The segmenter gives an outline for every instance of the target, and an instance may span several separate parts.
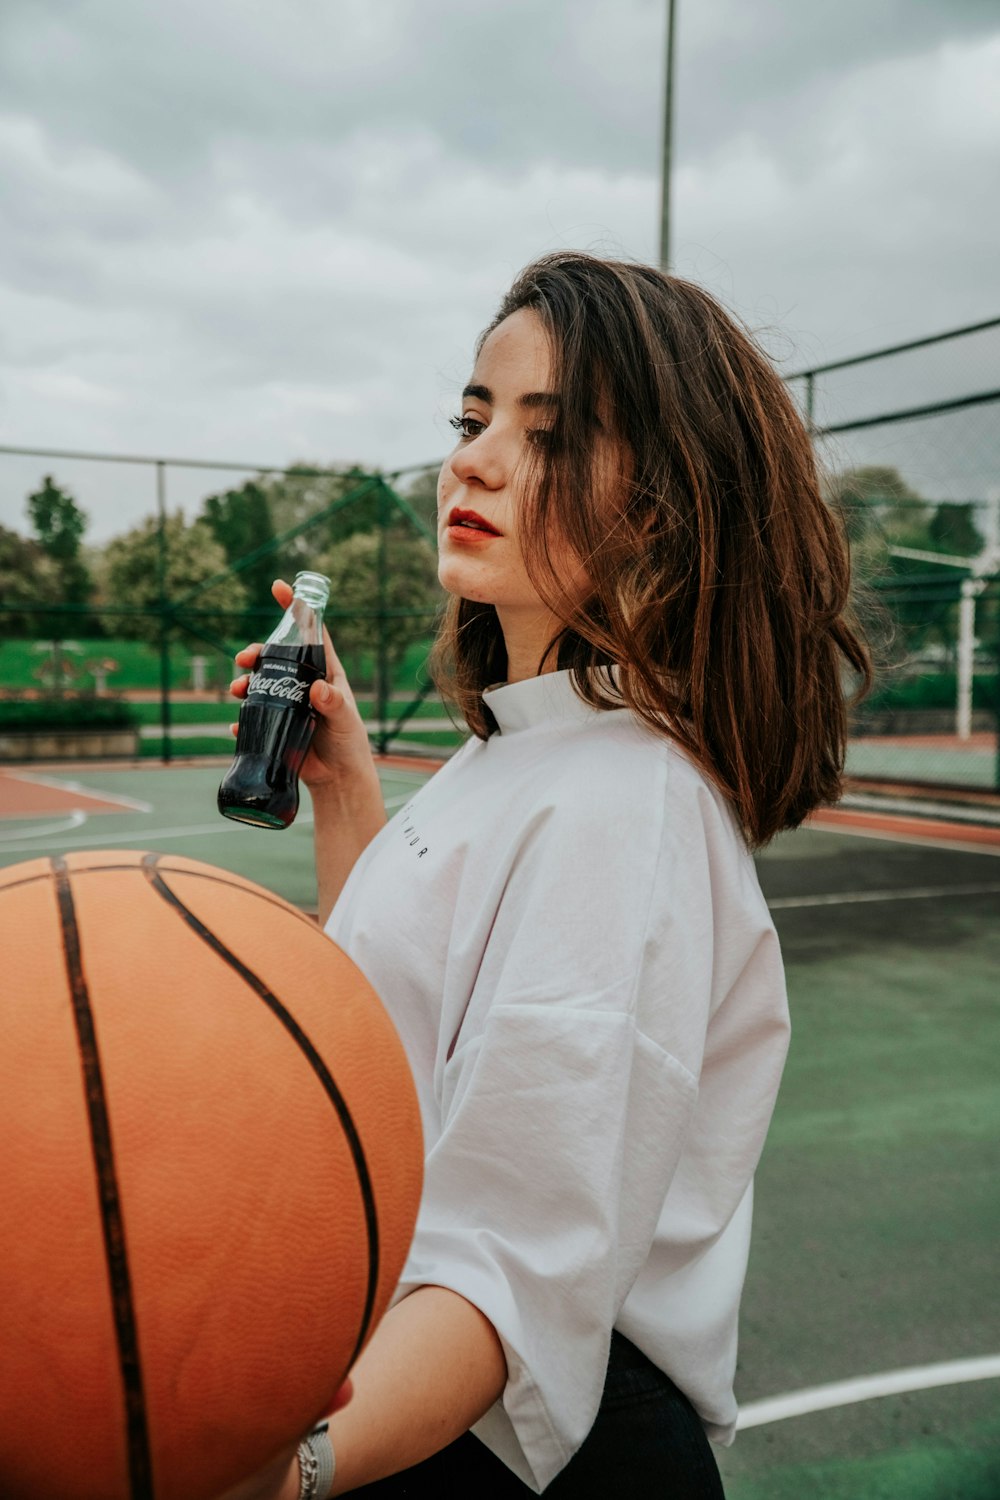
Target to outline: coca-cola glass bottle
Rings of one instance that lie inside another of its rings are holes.
[[[287,828],[295,818],[299,804],[298,776],[317,721],[309,701],[310,684],[326,675],[323,639],[323,611],[329,597],[330,579],[316,572],[299,572],[295,579],[292,600],[282,619],[263,646],[240,711],[234,758],[218,790],[218,811],[231,819],[269,830]]]

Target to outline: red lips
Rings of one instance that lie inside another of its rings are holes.
[[[502,534],[495,527],[476,512],[455,507],[451,511],[448,518],[448,524],[449,528],[459,527],[465,529],[474,529],[489,535],[498,536]]]

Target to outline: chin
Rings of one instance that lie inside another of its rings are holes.
[[[489,589],[484,589],[481,582],[477,585],[469,569],[463,566],[460,560],[442,559],[439,565],[438,574],[439,583],[445,591],[457,597],[480,603],[493,603]]]

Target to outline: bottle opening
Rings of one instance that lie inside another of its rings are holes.
[[[293,594],[315,608],[323,608],[328,601],[330,590],[330,578],[317,572],[303,571],[296,574],[293,586]]]

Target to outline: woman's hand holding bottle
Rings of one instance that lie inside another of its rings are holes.
[[[374,772],[367,732],[344,669],[335,651],[328,631],[324,625],[323,636],[326,665],[326,678],[312,684],[309,701],[318,718],[311,743],[301,768],[301,778],[313,793],[324,784],[341,783],[360,774],[369,779]],[[262,648],[260,643],[252,643],[236,654],[236,664],[250,673],[256,665]],[[292,587],[283,580],[275,580],[271,593],[282,608],[288,608],[292,598]],[[235,678],[230,687],[232,695],[241,700],[246,697],[250,679],[247,675]]]
[[[366,729],[344,670],[324,626],[325,678],[312,682],[309,698],[317,723],[299,773],[310,791],[313,807],[319,922],[324,925],[360,854],[387,822],[381,788]],[[236,654],[236,663],[248,673],[256,667],[262,647],[256,642]],[[294,590],[281,579],[271,586],[276,602],[287,610]],[[230,691],[241,701],[248,695],[249,675],[234,679]]]

